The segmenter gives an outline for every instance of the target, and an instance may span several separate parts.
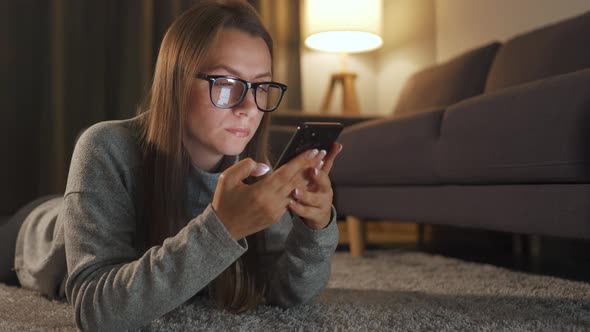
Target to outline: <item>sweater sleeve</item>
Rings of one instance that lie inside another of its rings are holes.
[[[63,223],[68,274],[65,289],[67,299],[74,307],[76,324],[81,330],[96,331],[113,331],[140,327],[170,311],[188,300],[204,287],[247,250],[246,241],[236,242],[222,225],[209,205],[201,215],[191,221],[176,235],[165,240],[162,245],[152,247],[144,253],[137,252],[133,245],[136,223],[135,209],[132,197],[129,193],[130,182],[126,180],[129,176],[125,168],[129,160],[123,159],[131,153],[118,140],[116,144],[104,141],[104,137],[114,137],[119,134],[91,128],[81,138],[75,149],[62,210],[59,217]]]
[[[286,213],[278,224],[272,226],[264,232],[266,247],[260,255],[263,269],[267,277],[266,299],[268,304],[275,305],[286,308],[309,302],[325,288],[329,280],[331,269],[331,258],[338,244],[338,230],[336,222],[336,211],[332,206],[332,219],[326,228],[319,230],[313,230],[306,225],[299,216]]]

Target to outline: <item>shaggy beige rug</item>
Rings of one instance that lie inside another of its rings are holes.
[[[352,259],[347,253],[339,252],[335,255],[329,287],[312,303],[287,310],[264,306],[243,315],[233,315],[211,308],[204,299],[177,309],[139,330],[144,331],[294,331],[420,331],[424,330],[451,331],[463,330],[494,331],[590,331],[590,284],[509,271],[501,268],[421,253],[389,250],[369,252],[368,258]],[[67,304],[48,301],[28,291],[0,284],[0,331],[66,331],[75,330],[72,311]]]

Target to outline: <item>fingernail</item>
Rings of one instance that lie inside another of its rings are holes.
[[[322,159],[320,162],[319,168],[322,169],[324,165],[324,161]]]
[[[294,192],[294,194],[297,198],[299,196],[300,192],[298,188],[296,188]]]
[[[307,159],[312,159],[320,152],[316,149],[314,149],[309,152],[308,151]]]
[[[320,169],[316,168],[314,170],[314,175],[317,176],[319,175],[319,170]]]
[[[262,163],[258,163],[256,168],[255,171],[255,176],[260,176],[266,174],[270,169],[271,168],[267,165]]]
[[[320,158],[321,159],[322,159],[327,155],[327,151],[326,150],[322,150],[319,152]]]
[[[343,146],[341,143],[339,146],[339,152],[342,151]]]

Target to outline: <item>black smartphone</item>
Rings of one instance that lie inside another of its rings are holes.
[[[275,164],[274,169],[277,169],[287,162],[301,153],[308,150],[313,149],[324,150],[329,151],[339,135],[343,128],[343,124],[336,122],[306,122],[299,125],[281,154],[278,160]]]

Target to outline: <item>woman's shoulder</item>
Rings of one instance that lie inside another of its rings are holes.
[[[95,124],[88,128],[80,135],[75,147],[71,162],[66,192],[97,191],[113,192],[123,190],[121,185],[128,189],[135,186],[137,175],[141,168],[143,158],[136,127],[138,117],[132,119],[107,121]]]
[[[78,136],[77,143],[76,145],[81,141],[85,143],[97,143],[117,145],[122,145],[134,143],[138,144],[139,140],[138,139],[139,135],[138,131],[139,121],[142,116],[142,114],[133,118],[121,120],[112,120],[100,122],[82,130]]]
[[[127,172],[134,168],[138,167],[142,162],[142,151],[139,139],[138,126],[140,116],[131,119],[106,121],[97,123],[84,130],[80,135],[76,143],[72,159],[72,167],[82,167],[86,169],[91,168],[95,169],[98,163],[103,164],[103,168],[106,167],[119,172]]]

